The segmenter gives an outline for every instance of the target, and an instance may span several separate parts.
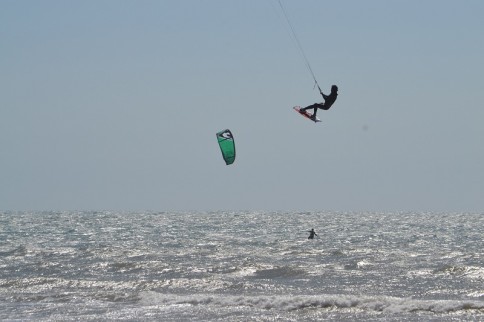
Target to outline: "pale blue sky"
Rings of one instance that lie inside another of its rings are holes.
[[[293,105],[308,105],[321,100],[303,60],[288,31],[276,0],[136,1],[32,1],[0,0],[0,150],[0,210],[221,210],[452,211],[484,211],[484,41],[484,1],[414,1],[308,1],[283,1],[289,16],[323,91],[327,92],[332,84],[340,86],[339,98],[331,110],[318,112],[323,122],[316,125],[293,112]],[[238,157],[233,165],[226,166],[219,152],[215,132],[229,128],[235,136]]]

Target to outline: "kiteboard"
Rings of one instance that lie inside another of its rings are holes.
[[[316,123],[321,121],[318,117],[312,118],[312,113],[310,113],[306,111],[301,111],[301,107],[300,106],[297,106],[293,107],[294,110],[303,116]]]

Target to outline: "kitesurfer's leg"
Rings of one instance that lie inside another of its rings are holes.
[[[311,107],[315,108],[314,109],[313,113],[311,117],[311,119],[315,120],[316,118],[318,108],[323,108],[324,105],[320,103],[316,103],[311,106]]]
[[[316,109],[317,109],[318,103],[317,103],[310,105],[304,108],[301,108],[300,111],[304,113],[305,112],[309,109],[313,108]]]

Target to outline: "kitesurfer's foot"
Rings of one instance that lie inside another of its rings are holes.
[[[310,116],[311,121],[312,120],[315,120],[317,118],[315,117],[317,116],[314,115]]]

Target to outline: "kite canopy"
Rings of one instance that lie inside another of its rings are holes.
[[[235,152],[235,148],[234,139],[232,134],[230,130],[226,129],[216,134],[218,142],[219,145],[222,153],[222,155],[226,163],[226,165],[230,165],[234,162],[236,153]]]

